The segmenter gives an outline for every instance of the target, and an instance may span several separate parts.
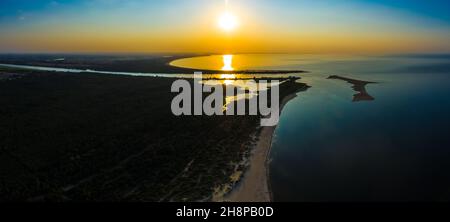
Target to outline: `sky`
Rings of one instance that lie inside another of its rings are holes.
[[[303,0],[228,0],[228,7],[224,0],[38,0],[0,0],[0,52],[7,53],[45,52],[82,53],[182,53],[190,52],[201,53],[356,53],[360,54],[417,53],[450,53],[450,1],[446,0],[323,0],[319,1]],[[225,31],[219,28],[218,19],[227,10],[237,18],[238,24],[237,28],[231,31]]]

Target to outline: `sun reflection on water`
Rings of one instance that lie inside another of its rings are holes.
[[[223,84],[228,85],[233,85],[235,81],[233,80],[225,80],[224,79]]]
[[[237,76],[234,74],[221,74],[220,77],[222,79],[235,79]]]
[[[232,65],[233,61],[233,55],[223,55],[223,64],[222,71],[233,71],[234,69]]]
[[[234,84],[237,77],[235,74],[221,74],[220,77],[221,80],[222,78],[223,84],[227,85],[231,85]]]

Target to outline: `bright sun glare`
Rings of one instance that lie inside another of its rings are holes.
[[[236,17],[237,16],[235,16],[229,12],[225,12],[220,16],[219,21],[219,25],[221,29],[227,32],[231,32],[231,31],[235,30],[238,25],[238,21]]]
[[[233,55],[223,55],[223,65],[222,70],[225,71],[233,71],[234,69],[232,65],[233,61]]]

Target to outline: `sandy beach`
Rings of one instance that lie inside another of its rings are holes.
[[[243,177],[236,187],[227,195],[224,197],[224,201],[231,202],[270,202],[273,200],[270,185],[270,174],[269,170],[270,158],[270,154],[272,145],[272,141],[276,127],[277,126],[271,127],[262,127],[258,140],[253,150],[249,161],[250,165]],[[281,112],[284,106],[291,100],[297,96],[297,93],[292,93],[284,98],[280,105]]]

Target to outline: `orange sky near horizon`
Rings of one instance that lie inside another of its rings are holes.
[[[309,8],[301,7],[296,10],[284,7],[254,6],[254,1],[235,1],[229,10],[238,17],[239,26],[231,32],[225,32],[218,27],[218,19],[225,9],[222,1],[195,0],[202,3],[202,10],[188,4],[176,6],[180,10],[173,10],[172,6],[162,6],[154,7],[150,4],[146,8],[141,5],[126,5],[123,9],[119,7],[92,9],[81,16],[78,10],[68,7],[48,11],[15,21],[1,21],[0,26],[3,30],[0,39],[0,51],[9,52],[125,53],[268,53],[354,53],[375,54],[431,52],[450,52],[450,31],[448,24],[441,22],[383,8],[332,7],[318,6]]]

